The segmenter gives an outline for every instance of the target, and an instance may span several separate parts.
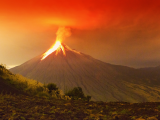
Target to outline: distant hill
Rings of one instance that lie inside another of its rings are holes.
[[[52,82],[56,84],[60,89],[65,90],[73,88],[78,86],[82,88],[85,94],[92,96],[92,100],[103,101],[122,101],[131,102],[160,101],[160,67],[150,68],[136,69],[124,66],[116,65],[109,64],[93,58],[90,56],[74,50],[63,44],[62,45],[63,49],[66,55],[64,55],[62,49],[57,52],[56,50],[48,56],[42,61],[42,54],[30,60],[19,66],[9,69],[14,73],[18,73],[26,77],[34,79],[39,81],[43,83],[48,83]]]

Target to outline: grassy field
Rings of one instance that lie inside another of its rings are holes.
[[[80,120],[84,119],[88,120],[89,119],[93,120],[97,119],[98,120],[102,119],[107,120],[134,120],[139,118],[139,120],[147,119],[148,117],[148,120],[158,120],[160,116],[160,103],[136,103],[132,104],[123,102],[94,102],[92,101],[88,102],[80,100],[66,100],[50,98],[34,97],[21,95],[15,96],[17,95],[6,95],[0,94],[0,120],[9,120],[7,119],[14,120],[51,120],[55,119],[58,120],[62,120],[67,119],[65,120],[75,119]],[[155,119],[150,119],[153,118]]]

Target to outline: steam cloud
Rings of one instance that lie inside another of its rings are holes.
[[[58,31],[56,32],[57,38],[56,36],[56,41],[63,41],[65,38],[70,36],[71,34],[70,28],[63,27],[59,27]]]

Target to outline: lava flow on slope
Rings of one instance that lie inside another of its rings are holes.
[[[60,41],[56,41],[56,42],[49,50],[44,53],[42,59],[41,60],[45,59],[46,57],[55,51],[56,51],[56,56],[58,53],[58,52],[62,51],[64,56],[65,54],[66,56],[65,51],[65,50],[63,46]]]

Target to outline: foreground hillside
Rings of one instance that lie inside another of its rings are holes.
[[[26,78],[21,75],[12,73],[8,70],[6,68],[4,65],[0,65],[0,95],[1,93],[4,94],[21,95],[34,96],[45,97],[62,98],[63,96],[63,99],[69,99],[69,96],[64,95],[62,90],[59,89],[56,85],[52,83],[53,84],[43,84],[35,80]]]
[[[65,120],[63,119],[67,120],[71,119],[74,120],[86,120],[90,119],[96,120],[94,119],[101,120],[99,119],[108,120],[135,120],[139,118],[142,118],[138,120],[159,120],[160,118],[160,103],[150,102],[152,103],[136,103],[132,104],[123,102],[95,102],[91,101],[89,102],[78,100],[72,100],[52,99],[46,98],[32,97],[20,95],[17,96],[13,95],[6,95],[0,94],[0,119],[5,120],[9,119],[16,120]]]
[[[20,94],[26,94],[21,91],[17,89],[11,85],[7,84],[1,77],[0,80],[0,92],[6,93],[19,95]]]
[[[8,70],[6,68],[2,63],[0,66],[0,94],[1,92],[5,93],[18,94],[25,94],[29,93],[28,94],[36,92],[36,89],[44,86],[43,85],[43,84],[32,79],[29,79],[22,76],[23,75],[14,74]]]

